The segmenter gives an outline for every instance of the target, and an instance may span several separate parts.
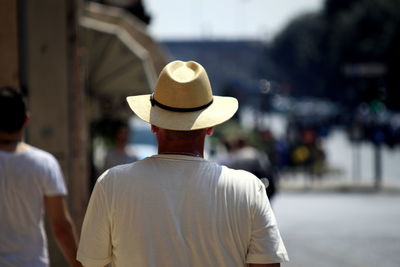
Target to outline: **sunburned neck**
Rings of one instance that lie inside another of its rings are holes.
[[[158,154],[174,154],[191,156],[196,157],[203,157],[204,153],[204,146],[205,136],[208,135],[206,129],[199,130],[195,131],[175,131],[162,129],[157,127],[153,125],[151,130],[156,133],[158,145]],[[211,132],[212,128],[209,128]]]
[[[201,144],[191,144],[183,142],[181,143],[173,142],[169,142],[171,143],[164,143],[159,145],[158,148],[158,153],[161,154],[173,154],[190,156],[195,157],[203,157],[204,146]]]
[[[172,154],[185,155],[197,157],[203,157],[204,146],[204,142],[198,141],[199,142],[188,141],[186,142],[181,140],[179,141],[169,140],[169,142],[163,142],[159,143],[158,149],[158,153],[161,154]]]

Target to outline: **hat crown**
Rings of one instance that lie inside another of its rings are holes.
[[[193,61],[186,62],[180,61],[174,61],[165,66],[161,72],[154,91],[154,99],[158,102],[166,106],[174,108],[196,108],[208,104],[213,100],[212,91],[209,79],[205,70],[201,65]]]

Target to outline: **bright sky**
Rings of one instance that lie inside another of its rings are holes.
[[[321,10],[324,0],[144,0],[145,7],[152,16],[152,21],[149,29],[155,38],[160,40],[179,39],[257,39],[263,40],[269,39],[287,24],[290,19],[303,12]]]

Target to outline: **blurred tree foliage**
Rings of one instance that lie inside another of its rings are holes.
[[[361,102],[368,102],[378,98],[386,103],[389,108],[400,110],[400,0],[326,0],[322,12],[304,14],[291,21],[283,31],[279,33],[266,49],[268,58],[272,65],[267,65],[271,78],[290,84],[291,94],[295,96],[309,96],[326,97],[353,106]],[[376,62],[387,69],[384,75],[351,75],[343,70],[347,67],[364,65]]]

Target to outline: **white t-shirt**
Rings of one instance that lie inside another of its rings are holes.
[[[78,252],[78,259],[86,266],[103,266],[109,262],[113,262],[113,267],[139,266],[194,266],[244,266],[248,263],[270,263],[287,261],[288,257],[262,182],[256,177],[248,172],[229,169],[200,158],[177,155],[156,155],[134,163],[115,167],[104,173],[97,181],[85,217]]]
[[[43,225],[44,203],[44,196],[66,195],[67,192],[59,165],[52,155],[40,149],[28,146],[26,150],[13,153],[0,151],[0,266],[39,267],[48,266],[49,262],[47,248],[47,242],[45,232]]]

